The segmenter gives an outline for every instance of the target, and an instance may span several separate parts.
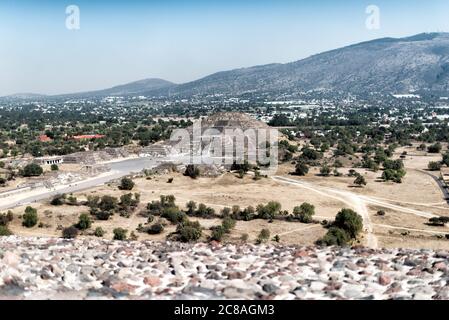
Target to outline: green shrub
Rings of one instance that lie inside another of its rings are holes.
[[[94,232],[94,235],[97,237],[103,237],[105,235],[105,231],[100,227],[97,227]]]
[[[58,165],[54,164],[52,164],[51,167],[51,171],[59,171],[59,169]]]
[[[275,201],[271,201],[266,205],[265,206],[261,204],[257,206],[257,209],[258,217],[262,219],[272,220],[273,219],[280,213],[281,208],[281,204]]]
[[[429,153],[440,153],[442,148],[442,147],[441,143],[438,142],[428,147],[427,149]]]
[[[147,233],[150,234],[154,235],[155,234],[159,234],[163,232],[164,230],[164,226],[160,223],[155,223],[148,228]]]
[[[320,174],[325,177],[329,177],[330,175],[331,170],[330,169],[327,165],[323,165],[320,169]]]
[[[79,231],[78,230],[75,226],[69,226],[71,227],[64,228],[62,231],[62,237],[66,239],[73,239],[77,237]]]
[[[118,240],[122,241],[127,239],[127,230],[122,228],[115,228],[113,231],[114,236],[113,238],[114,240]]]
[[[307,175],[309,171],[309,167],[308,166],[305,162],[306,161],[300,161],[296,164],[295,169],[295,174],[299,176],[303,176]]]
[[[270,231],[267,229],[262,229],[259,234],[257,239],[258,241],[258,243],[262,243],[268,241],[268,240],[270,237]]]
[[[80,215],[79,220],[77,226],[78,229],[81,230],[86,230],[90,228],[92,224],[92,223],[91,219],[89,215],[85,213],[84,213]]]
[[[123,178],[122,177],[121,182],[119,188],[121,190],[128,190],[128,191],[133,189],[135,185],[135,183],[129,178],[125,178],[127,177]]]
[[[363,228],[363,218],[354,211],[350,209],[342,209],[337,215],[334,224],[338,228],[340,228],[346,231],[351,238],[356,238],[358,234]]]
[[[367,183],[365,179],[362,175],[358,175],[354,181],[354,184],[360,186],[365,186]]]
[[[226,233],[225,228],[222,226],[218,226],[213,228],[210,239],[216,241],[222,241],[223,238]]]
[[[65,202],[66,195],[64,194],[60,195],[56,195],[51,201],[50,204],[54,206],[60,206],[64,204]]]
[[[225,217],[222,222],[222,226],[223,228],[225,233],[229,233],[235,226],[236,225],[236,221],[233,219],[229,217]]]
[[[312,218],[315,213],[315,207],[312,205],[308,203],[304,203],[300,205],[302,206],[296,207],[294,208],[293,213],[302,223],[310,223],[314,220]]]
[[[185,218],[186,217],[185,213],[181,212],[177,207],[167,207],[169,208],[164,208],[162,213],[161,216],[169,221],[174,224],[176,224],[183,221]]]
[[[99,220],[105,221],[109,220],[109,219],[113,214],[111,212],[105,211],[99,211],[95,213],[96,218]]]
[[[442,164],[439,162],[432,161],[428,163],[428,169],[431,171],[439,171],[441,168]]]
[[[27,165],[23,168],[22,175],[25,177],[29,177],[38,176],[42,175],[43,171],[42,167],[40,165],[33,163]]]
[[[0,214],[0,226],[7,226],[13,219],[13,215],[11,211],[7,211],[9,212],[7,213]]]
[[[178,225],[177,230],[178,235],[179,235],[178,239],[183,242],[191,242],[199,240],[202,234],[202,228],[198,221],[192,222],[188,220]]]
[[[25,212],[23,216],[23,220],[22,225],[28,228],[31,228],[35,226],[38,222],[38,218],[37,211],[36,209],[29,206],[25,209]]]
[[[340,228],[336,227],[331,227],[323,238],[317,241],[318,246],[319,245],[334,246],[343,246],[347,245],[350,240],[348,233],[344,230]]]
[[[0,236],[9,236],[13,235],[11,231],[6,227],[8,226],[0,225]]]

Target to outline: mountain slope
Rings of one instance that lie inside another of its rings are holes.
[[[210,75],[198,80],[179,85],[160,79],[147,79],[126,84],[103,90],[73,94],[62,95],[59,97],[113,96],[132,95],[183,97],[190,97],[194,95],[225,94],[240,95],[248,92],[285,94],[322,89],[359,94],[376,92],[389,93],[407,93],[411,91],[428,91],[449,92],[449,33],[423,33],[411,37],[401,38],[384,38],[360,43],[318,54],[302,60],[285,64],[271,64],[220,72]]]
[[[259,92],[291,92],[316,89],[324,89],[344,91],[356,93],[379,92],[407,92],[411,90],[424,90],[447,91],[449,87],[449,33],[433,33],[431,34],[421,34],[411,37],[398,39],[386,38],[361,43],[315,55],[305,59],[286,64],[275,64],[239,69],[217,73],[195,81],[175,87],[170,90],[173,95],[189,96],[195,94],[232,93],[237,94],[250,91]]]
[[[154,78],[150,78],[129,83],[102,90],[72,94],[66,96],[115,96],[138,95],[147,94],[153,92],[157,92],[160,90],[164,90],[176,86],[176,84],[162,79]]]

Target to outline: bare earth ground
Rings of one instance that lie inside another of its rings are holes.
[[[287,174],[294,170],[291,164],[281,165],[277,176],[292,179],[292,183],[266,177],[256,182],[250,176],[240,179],[229,173],[216,178],[202,178],[195,180],[185,177],[180,174],[174,174],[135,179],[136,186],[133,192],[141,193],[141,209],[150,201],[158,199],[162,195],[174,194],[178,205],[183,207],[187,201],[191,200],[211,206],[218,211],[225,206],[239,205],[240,207],[253,206],[273,200],[281,202],[283,209],[291,212],[294,207],[306,201],[316,206],[316,218],[331,220],[341,208],[350,207],[359,210],[366,210],[365,224],[372,232],[367,232],[361,240],[363,244],[369,242],[374,246],[391,247],[449,249],[449,241],[443,238],[449,232],[449,228],[429,227],[426,223],[430,217],[441,215],[449,216],[449,207],[438,185],[428,173],[421,171],[427,168],[428,161],[440,161],[442,156],[416,152],[416,148],[402,148],[395,153],[397,158],[404,150],[409,153],[404,162],[408,173],[401,184],[379,182],[381,171],[373,172],[357,169],[366,178],[368,185],[362,189],[352,186],[354,178],[344,177],[319,177],[317,168],[313,168],[306,177],[296,177]],[[326,230],[320,225],[308,225],[295,222],[276,221],[271,224],[260,219],[248,222],[240,221],[230,236],[230,241],[239,241],[241,234],[249,234],[249,241],[253,241],[262,228],[269,228],[272,236],[279,235],[282,243],[287,244],[309,245],[325,234]],[[39,210],[40,221],[51,226],[49,227],[26,229],[20,225],[20,220],[16,218],[10,228],[16,235],[60,236],[61,231],[57,229],[58,225],[66,227],[76,222],[80,213],[89,211],[87,207],[51,206],[46,202],[33,205]],[[100,226],[107,231],[105,238],[112,239],[112,229],[120,227],[133,231],[139,236],[139,240],[161,240],[176,228],[168,225],[162,235],[152,236],[134,231],[139,224],[147,220],[134,214],[131,218],[123,218],[117,215],[109,221],[94,221],[93,228]],[[106,185],[74,195],[81,201],[89,194],[119,196],[128,192],[119,191],[116,185]],[[220,224],[220,219],[212,220],[198,219],[205,228]],[[16,215],[22,215],[24,207],[13,210]],[[386,215],[382,217],[375,214],[379,210],[385,210]],[[340,173],[347,173],[350,168],[339,168]],[[166,183],[169,177],[174,177],[173,183]]]

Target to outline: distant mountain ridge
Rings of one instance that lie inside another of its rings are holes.
[[[224,94],[241,95],[247,93],[296,93],[305,91],[322,89],[359,94],[376,92],[389,93],[406,93],[416,91],[428,91],[449,92],[449,33],[424,33],[404,38],[382,38],[355,44],[314,55],[302,60],[284,64],[277,63],[218,72],[197,80],[179,85],[162,79],[147,79],[118,86],[108,89],[68,95],[63,96],[113,96],[130,95],[188,97],[196,95]]]
[[[384,38],[360,43],[318,54],[302,60],[285,64],[272,64],[221,72],[209,76],[189,83],[177,86],[171,93],[175,95],[191,95],[197,93],[207,94],[218,93],[273,92],[293,92],[322,89],[356,93],[385,92],[406,92],[421,90],[449,91],[449,33],[432,33],[397,39],[393,38]]]
[[[176,84],[162,79],[156,78],[151,78],[149,79],[145,79],[125,84],[112,87],[107,89],[88,92],[83,92],[75,94],[68,94],[68,96],[118,96],[141,95],[147,92],[157,91],[167,89],[176,86]]]

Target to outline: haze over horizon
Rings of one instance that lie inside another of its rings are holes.
[[[81,1],[55,3],[51,1],[42,1],[38,4],[28,0],[17,3],[8,0],[0,2],[0,39],[3,44],[0,49],[0,96],[24,92],[43,94],[61,94],[102,89],[146,78],[159,78],[178,83],[188,82],[219,71],[264,64],[292,62],[318,53],[356,43],[384,37],[403,37],[425,32],[449,31],[449,20],[445,15],[449,8],[449,3],[444,0],[436,0],[429,4],[418,0],[406,1],[347,1],[343,4],[328,0],[315,3],[308,1],[190,1],[188,5],[179,0],[161,1],[129,1],[125,4]],[[65,8],[73,3],[80,8],[80,30],[68,30],[65,25],[66,15]],[[369,4],[376,4],[380,9],[380,30],[370,30],[364,25],[368,15],[365,11]]]

